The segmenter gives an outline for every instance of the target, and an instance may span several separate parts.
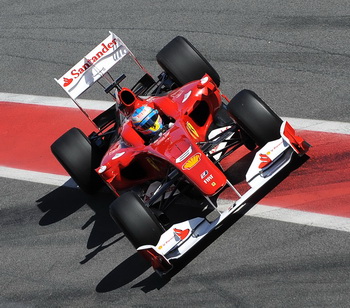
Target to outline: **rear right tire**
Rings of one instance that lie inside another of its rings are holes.
[[[204,57],[188,40],[180,36],[178,36],[170,42],[157,54],[156,58],[158,63],[164,70],[175,82],[178,86],[182,86],[189,82],[201,79],[207,72],[219,88],[220,82],[220,78],[218,73]]]

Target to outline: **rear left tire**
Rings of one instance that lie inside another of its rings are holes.
[[[51,146],[51,150],[55,157],[82,190],[87,193],[91,194],[97,192],[104,184],[102,180],[95,170],[99,165],[102,159],[103,153],[92,145],[90,141],[84,133],[79,128],[72,128],[55,141]]]

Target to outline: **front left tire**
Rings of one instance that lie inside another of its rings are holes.
[[[123,232],[135,248],[145,245],[155,245],[159,242],[160,237],[165,230],[151,210],[147,207],[136,193],[131,191],[123,194],[111,203],[110,208],[110,214],[112,218]]]

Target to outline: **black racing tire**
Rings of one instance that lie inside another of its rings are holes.
[[[82,190],[88,194],[92,194],[98,191],[104,184],[103,180],[100,177],[95,170],[100,164],[103,154],[97,148],[93,147],[90,141],[84,133],[79,128],[72,128],[55,141],[51,146],[51,150],[55,157]]]
[[[178,86],[182,86],[189,82],[201,79],[206,72],[211,77],[218,87],[220,86],[220,76],[212,66],[196,48],[185,38],[181,36],[177,36],[162,49],[156,56],[157,62]]]
[[[281,118],[255,93],[249,90],[242,90],[228,104],[227,108],[230,114],[236,122],[249,137],[259,146],[263,146],[268,142],[280,138],[280,129],[282,122]]]
[[[152,211],[147,207],[136,193],[131,191],[123,194],[111,203],[110,208],[110,214],[112,218],[123,232],[135,248],[145,245],[157,245],[161,235],[165,231],[163,227],[158,221]]]

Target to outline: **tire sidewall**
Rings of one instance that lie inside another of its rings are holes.
[[[51,151],[59,162],[82,190],[88,193],[94,193],[103,186],[103,181],[95,171],[95,170],[99,165],[103,155],[94,147],[92,145],[90,141],[84,133],[79,128],[72,128],[54,142],[51,146]]]
[[[110,206],[110,215],[124,233],[134,247],[137,248],[144,245],[156,245],[158,242],[161,235],[164,231],[164,229],[150,209],[144,205],[143,201],[140,198],[135,192],[127,192],[116,199]]]
[[[280,138],[280,129],[282,122],[281,118],[257,95],[253,91],[247,90],[242,90],[230,101],[227,107],[228,111],[235,121],[241,128],[258,146],[263,146],[268,142]]]

